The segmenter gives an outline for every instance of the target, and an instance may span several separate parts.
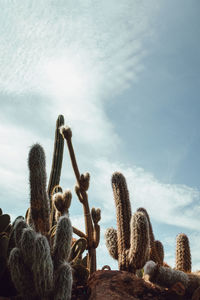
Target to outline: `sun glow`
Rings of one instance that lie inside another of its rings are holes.
[[[45,64],[44,69],[44,75],[47,81],[47,86],[48,88],[54,96],[75,98],[79,97],[83,97],[86,92],[89,85],[89,78],[88,73],[84,70],[82,65],[77,62],[70,60],[69,62],[65,59],[55,59],[57,60],[52,60]]]

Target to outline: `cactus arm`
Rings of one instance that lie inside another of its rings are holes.
[[[150,260],[154,261],[155,263],[159,263],[160,265],[160,261],[156,251],[155,244],[155,240],[152,226],[149,215],[146,210],[145,208],[141,207],[137,209],[138,212],[142,212],[146,217],[148,221],[149,227],[150,246]]]
[[[45,154],[43,148],[38,144],[34,144],[29,153],[28,166],[29,164],[30,175],[29,180],[30,178],[31,200],[30,198],[31,215],[34,225],[36,231],[41,233],[47,235],[50,228],[50,224],[49,219],[50,214],[49,201],[46,190],[46,169]]]
[[[34,255],[33,265],[32,268],[34,276],[34,282],[36,291],[39,296],[44,297],[48,296],[51,291],[52,291],[53,287],[53,264],[50,252],[50,248],[46,237],[42,235],[38,234],[35,240]]]
[[[130,247],[130,226],[131,212],[131,208],[127,186],[125,178],[121,173],[117,172],[115,172],[112,176],[112,185],[114,198],[116,207],[117,223],[118,246],[118,257],[119,269],[122,270],[126,270],[127,268],[128,263],[127,258],[127,251]]]
[[[20,249],[18,248],[13,248],[10,254],[8,263],[12,280],[17,290],[21,296],[28,295],[27,299],[32,299],[33,295],[34,295],[34,291],[32,287],[33,279],[32,275],[28,268],[25,266]]]
[[[51,199],[51,195],[53,190],[56,185],[59,185],[60,179],[61,170],[62,166],[63,155],[64,141],[60,133],[60,126],[64,125],[64,119],[63,115],[59,115],[56,122],[55,138],[54,145],[54,150],[52,164],[51,170],[48,187],[48,193],[49,199]]]
[[[155,248],[156,250],[157,256],[159,260],[159,263],[158,261],[159,265],[160,265],[162,266],[164,262],[164,249],[163,245],[159,240],[155,240],[154,243]]]
[[[59,267],[56,273],[54,286],[56,287],[53,297],[54,300],[69,300],[71,299],[72,285],[72,272],[70,264],[66,262],[63,262]]]
[[[87,237],[83,232],[76,228],[77,227],[72,226],[73,232],[74,233],[80,237],[83,238],[87,239]]]
[[[63,217],[60,217],[58,222],[57,225],[56,232],[54,240],[53,251],[52,258],[53,256],[54,266],[56,270],[59,264],[60,265],[61,262],[65,260],[68,260],[70,253],[72,237],[72,228],[70,219],[66,216],[61,216]]]
[[[99,209],[92,208],[91,213],[92,218],[94,226],[93,235],[94,248],[97,248],[99,244],[100,238],[100,227],[98,223],[101,219],[101,210]]]
[[[60,131],[63,136],[66,140],[70,156],[73,168],[76,178],[76,179],[79,184],[80,178],[80,174],[76,160],[76,159],[72,143],[71,139],[72,137],[72,132],[70,128],[66,126],[61,126]]]
[[[108,228],[105,233],[106,246],[108,250],[110,255],[115,259],[118,260],[118,251],[117,234],[117,230],[113,228]]]

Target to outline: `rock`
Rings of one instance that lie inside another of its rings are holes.
[[[91,300],[128,300],[173,300],[189,300],[184,295],[176,294],[176,290],[172,289],[162,288],[149,282],[148,282],[141,278],[136,277],[134,274],[128,272],[122,271],[104,271],[97,271],[93,273],[88,282],[88,293],[89,291],[88,299]]]

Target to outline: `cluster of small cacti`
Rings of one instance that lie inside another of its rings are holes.
[[[144,208],[138,208],[135,214],[131,215],[131,207],[129,198],[129,194],[125,178],[120,172],[115,172],[112,177],[112,185],[116,209],[117,225],[117,230],[113,228],[108,228],[105,233],[106,245],[110,255],[115,259],[118,260],[119,270],[123,270],[135,273],[139,277],[143,273],[144,279],[148,278],[152,282],[164,287],[171,287],[181,282],[181,288],[191,296],[195,291],[199,293],[200,291],[200,274],[195,273],[191,273],[191,257],[188,237],[184,234],[178,234],[176,241],[176,264],[175,269],[170,268],[164,261],[164,249],[162,243],[154,238],[153,230],[149,216],[147,212]]]
[[[163,257],[163,248],[160,241],[159,245],[162,250],[162,254],[156,250],[158,242],[155,241],[151,223],[148,213],[144,208],[140,208],[131,216],[131,206],[129,198],[129,194],[125,178],[121,173],[117,172],[112,175],[112,186],[116,208],[117,224],[117,231],[113,228],[108,228],[105,233],[106,245],[110,254],[113,258],[118,260],[119,269],[136,273],[136,270],[141,269],[148,260],[153,258],[157,263],[162,264]]]

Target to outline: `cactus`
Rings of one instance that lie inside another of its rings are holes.
[[[30,200],[31,218],[34,224],[35,231],[47,235],[50,228],[49,219],[50,214],[49,201],[46,190],[46,169],[45,154],[43,148],[38,144],[34,144],[29,153],[29,157],[28,162],[30,173],[30,188],[31,192],[30,195],[31,199]]]
[[[129,263],[129,267],[133,268],[134,273],[137,269],[139,269],[143,268],[144,264],[149,260],[149,231],[148,222],[145,215],[141,212],[137,212],[132,216],[130,226],[131,230],[130,241],[130,247],[128,256]]]
[[[56,122],[55,136],[54,143],[54,149],[52,163],[51,171],[48,186],[48,196],[50,200],[51,215],[50,222],[51,226],[55,225],[55,210],[52,203],[52,197],[55,191],[55,187],[59,185],[63,159],[64,141],[61,134],[60,133],[60,129],[59,131],[60,126],[64,125],[64,117],[63,115],[59,115]]]
[[[149,258],[149,224],[145,214],[141,212],[136,212],[131,218],[131,207],[129,198],[129,194],[125,178],[121,173],[115,172],[112,177],[112,185],[115,203],[116,207],[117,223],[117,232],[112,228],[108,229],[105,236],[106,240],[106,244],[109,252],[113,258],[118,259],[119,269],[134,272],[138,269],[142,268],[145,263]]]
[[[164,248],[162,243],[160,242],[162,241],[156,240],[155,239],[154,244],[155,248],[158,259],[160,265],[163,265],[164,261]]]
[[[53,299],[70,299],[72,284],[72,275],[71,268],[66,261],[69,257],[72,237],[72,230],[71,223],[67,215],[59,218],[57,226],[52,257],[51,254],[49,243],[45,236],[35,232],[30,226],[24,226],[24,219],[18,219],[14,227],[14,236],[19,238],[19,240],[16,247],[11,251],[9,259],[9,266],[12,279],[19,294],[24,299],[44,299],[48,298]]]
[[[105,233],[106,246],[108,250],[110,255],[115,259],[117,260],[118,258],[118,253],[117,236],[117,230],[113,228],[108,228]]]
[[[198,274],[192,273],[186,273],[182,271],[178,270],[172,269],[169,267],[160,266],[156,263],[152,261],[149,261],[145,264],[144,269],[144,278],[147,279],[153,283],[157,284],[163,287],[168,288],[175,286],[177,283],[181,283],[183,286],[188,299],[199,299],[198,297],[196,298],[194,297],[199,295],[200,285],[200,277]]]
[[[55,210],[55,218],[56,222],[58,221],[59,217],[63,215],[68,214],[68,211],[71,203],[72,195],[70,190],[66,190],[64,193],[60,192],[54,194],[53,197],[53,206]]]
[[[150,254],[150,260],[155,261],[153,262],[160,264],[158,265],[162,265],[163,263],[158,254],[156,248],[154,235],[152,226],[149,215],[148,214],[145,208],[141,207],[137,209],[138,212],[142,212],[146,217],[148,221],[149,227],[150,244],[150,250],[149,248]]]
[[[57,226],[56,231],[53,248],[53,253],[52,255],[54,263],[54,267],[57,268],[58,265],[63,261],[68,260],[70,254],[72,235],[72,228],[71,223],[68,217],[66,216],[62,216],[61,218],[60,216]]]
[[[53,295],[53,299],[56,300],[69,300],[71,299],[72,283],[72,272],[70,264],[66,263],[68,262],[63,262],[59,267],[56,273],[55,278],[55,286],[56,288]]]
[[[50,200],[51,198],[51,197],[53,190],[55,186],[59,185],[62,166],[63,155],[64,141],[60,133],[60,126],[64,125],[64,117],[63,115],[59,115],[56,122],[55,138],[54,143],[54,151],[53,155],[52,166],[49,180],[48,189],[48,195]]]
[[[191,258],[189,242],[187,235],[183,234],[179,234],[176,239],[176,269],[179,270],[186,272],[191,272]]]
[[[189,279],[187,274],[183,272],[178,270],[174,270],[170,268],[166,267],[160,266],[153,261],[149,261],[145,264],[144,269],[144,276],[148,275],[150,281],[164,287],[172,287],[175,283],[180,282],[182,283],[186,290],[186,287],[187,289],[189,283]]]
[[[99,209],[90,211],[88,200],[88,194],[87,192],[89,188],[90,177],[89,173],[80,174],[77,163],[72,143],[72,133],[71,129],[67,126],[61,126],[60,131],[67,144],[71,160],[72,165],[77,182],[75,187],[75,191],[77,195],[79,200],[83,206],[85,223],[85,227],[86,235],[77,229],[73,227],[73,231],[81,237],[87,238],[88,254],[88,258],[87,265],[91,275],[96,269],[96,249],[98,246],[100,238],[100,228],[98,224],[101,218],[101,213]]]

